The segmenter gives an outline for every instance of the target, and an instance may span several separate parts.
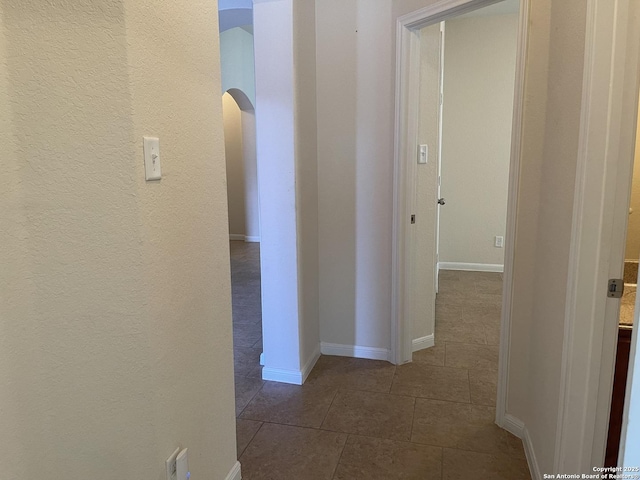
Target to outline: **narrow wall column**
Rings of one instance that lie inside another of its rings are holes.
[[[303,382],[300,342],[299,286],[298,269],[298,238],[296,213],[295,112],[293,48],[293,11],[292,0],[254,0],[254,38],[256,89],[256,144],[258,163],[258,186],[260,195],[263,340],[264,366],[262,374],[263,379],[298,384]]]

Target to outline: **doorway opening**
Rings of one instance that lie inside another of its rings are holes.
[[[440,173],[438,166],[439,154],[447,144],[445,129],[437,129],[439,137],[422,138],[421,124],[446,125],[446,96],[442,99],[444,107],[436,115],[431,107],[431,117],[420,112],[418,98],[426,102],[424,88],[421,93],[421,59],[423,48],[429,48],[429,38],[432,37],[433,50],[439,53],[437,65],[432,61],[431,76],[436,80],[431,82],[432,89],[438,88],[438,102],[447,86],[443,74],[446,70],[446,28],[439,28],[440,23],[497,3],[493,1],[470,0],[466,2],[443,2],[398,19],[398,26],[396,100],[396,130],[394,262],[394,282],[392,346],[395,363],[400,364],[411,360],[413,350],[432,345],[435,332],[435,303],[439,262],[436,256],[436,242],[440,235],[431,236],[430,257],[425,263],[432,270],[431,284],[414,288],[417,269],[415,260],[418,242],[416,228],[408,221],[418,208],[416,203],[418,187],[419,167],[428,167],[422,176],[437,180],[431,183],[431,191],[425,189],[428,200],[425,204],[426,227],[432,229],[437,222],[437,203],[440,198],[438,180]],[[508,179],[504,233],[496,231],[489,236],[503,236],[504,255],[503,292],[501,303],[502,317],[499,339],[501,359],[507,356],[509,320],[515,215],[519,170],[520,129],[524,76],[524,58],[527,33],[528,1],[516,2],[519,9],[516,30],[515,60],[512,70],[512,112],[508,120],[510,127],[510,146],[508,156]],[[428,173],[429,161],[424,165],[418,165],[420,155],[416,155],[416,146],[420,146],[422,141],[435,142],[437,154],[431,164],[432,173]],[[504,413],[505,386],[507,375],[505,362],[501,360],[498,374],[497,417]],[[415,331],[413,326],[418,324],[418,297],[428,297],[421,308],[428,313],[423,333]],[[506,3],[501,2],[490,8],[514,7]],[[436,29],[440,31],[438,44],[434,40]],[[419,340],[425,333],[432,339]],[[449,149],[455,151],[456,146],[454,141]],[[442,151],[442,156],[447,162],[446,151]],[[498,263],[486,261],[486,265],[494,265]],[[458,264],[479,262],[459,261]],[[429,74],[428,63],[424,75]],[[438,75],[432,74],[435,66]]]
[[[227,174],[229,226],[230,240],[260,243],[259,197],[258,192],[256,151],[255,112],[250,99],[241,90],[233,88],[228,90],[222,97],[223,103],[223,116]]]
[[[417,161],[414,211],[417,220],[414,226],[415,244],[413,251],[414,277],[411,282],[416,292],[412,347],[413,352],[432,347],[437,340],[442,348],[448,342],[498,347],[509,171],[512,125],[519,1],[508,0],[420,29],[420,88],[418,131],[419,153]],[[477,309],[486,310],[491,320],[485,325],[468,321]],[[438,293],[441,273],[445,278],[445,291]]]
[[[233,329],[236,389],[243,390],[255,388],[255,378],[260,376],[260,356],[262,352],[261,277],[260,270],[260,229],[255,126],[255,113],[252,103],[245,93],[233,87],[222,96],[227,180],[227,194],[229,223]]]

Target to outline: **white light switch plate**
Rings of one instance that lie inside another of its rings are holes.
[[[423,144],[419,146],[419,150],[418,163],[421,164],[427,164],[428,160],[428,145],[424,144]]]
[[[157,180],[161,179],[160,151],[159,148],[159,139],[155,137],[144,137],[143,140],[145,171],[145,180]]]

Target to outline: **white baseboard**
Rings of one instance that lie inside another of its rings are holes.
[[[263,366],[262,373],[262,379],[265,380],[298,385],[302,385],[314,367],[320,356],[320,345],[318,345],[312,356],[307,361],[301,370],[271,368],[266,366]],[[264,351],[260,357],[261,366],[264,365]]]
[[[523,441],[523,445],[527,461],[532,479],[537,480],[542,478],[539,466],[528,430],[523,422],[509,414],[505,414],[502,427],[509,432],[518,437]]]
[[[378,360],[382,360],[389,361],[390,352],[389,349],[372,347],[366,347],[354,345],[344,345],[321,342],[321,353],[324,355],[340,356]]]
[[[298,385],[302,385],[314,367],[320,356],[320,345],[318,345],[312,356],[307,361],[301,370],[283,369],[272,368],[264,366],[264,351],[260,356],[260,364],[263,365],[262,374],[262,379],[265,380]]]
[[[502,425],[498,425],[517,437],[522,439],[524,434],[525,427],[523,422],[509,414],[505,414],[503,420]]]
[[[260,243],[262,237],[258,236],[246,236],[243,234],[229,234],[229,237],[230,241],[243,241],[249,243]]]
[[[415,339],[412,342],[412,351],[415,352],[424,349],[432,347],[435,345],[434,338],[434,334],[432,334],[427,336]]]
[[[487,272],[502,273],[504,270],[504,264],[489,264],[471,263],[449,262],[439,262],[439,269],[442,270],[472,271],[481,272]]]
[[[241,465],[239,461],[236,461],[235,465],[232,468],[229,473],[226,477],[225,480],[241,480]]]
[[[272,368],[264,366],[262,370],[262,379],[264,380],[297,385],[303,385],[303,375],[301,370],[283,369]]]
[[[318,343],[314,352],[302,369],[302,379],[303,383],[304,383],[321,355],[320,344]]]
[[[534,450],[532,440],[525,425],[524,433],[522,438],[525,452],[529,468],[531,474],[533,479],[543,479],[537,459]]]

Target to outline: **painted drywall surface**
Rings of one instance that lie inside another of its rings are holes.
[[[263,343],[265,369],[289,372],[293,375],[300,370],[299,284],[298,261],[298,241],[296,199],[295,126],[295,93],[293,59],[293,17],[291,0],[266,1],[254,4],[254,28],[256,63],[256,97],[259,107],[256,111],[258,178],[260,194],[262,303]]]
[[[252,34],[240,27],[235,27],[220,33],[220,60],[222,76],[222,94],[232,88],[236,88],[242,90],[247,96],[255,109],[255,73],[254,50],[254,39]]]
[[[317,26],[318,157],[320,274],[320,318],[321,338],[323,342],[388,349],[390,329],[393,147],[393,103],[391,62],[393,30],[391,22],[391,3],[380,2],[327,0],[316,4]]]
[[[139,161],[137,175],[138,183],[149,189],[142,196],[141,217],[153,220],[143,223],[148,239],[158,239],[155,248],[149,248],[145,275],[153,277],[152,290],[163,299],[150,305],[154,320],[152,347],[160,378],[170,386],[156,402],[158,438],[167,443],[176,436],[185,447],[193,443],[201,446],[190,450],[190,469],[193,474],[224,478],[232,467],[236,454],[234,438],[234,411],[230,280],[222,116],[219,93],[220,81],[217,59],[219,48],[216,30],[216,4],[206,1],[196,1],[188,4],[159,4],[151,0],[127,1],[127,18],[131,74],[135,139],[151,131],[160,136],[164,179],[156,188],[144,182]],[[150,11],[158,29],[148,29]],[[141,145],[137,141],[136,158],[142,158]],[[175,414],[175,423],[162,420]],[[179,405],[181,414],[174,413]]]
[[[414,320],[414,340],[433,334],[435,327],[435,278],[434,274],[436,242],[437,172],[438,155],[440,79],[440,24],[433,24],[420,30],[421,46],[419,124],[418,144],[427,144],[429,148],[428,160],[426,164],[418,164],[416,172],[416,201],[415,205],[416,223],[414,228],[416,257],[414,261],[414,278],[410,287],[415,289],[415,312],[412,316]]]
[[[45,3],[34,1],[1,3],[4,32],[0,54],[0,108],[9,114],[1,119],[3,162],[2,226],[3,262],[0,279],[2,293],[0,371],[2,399],[0,447],[11,455],[0,460],[6,478],[112,478],[114,470],[129,478],[164,478],[164,460],[178,444],[190,448],[190,470],[199,477],[224,478],[236,461],[228,245],[221,110],[219,88],[215,5],[198,1],[178,7],[144,1],[111,1],[103,2]],[[142,160],[142,135],[159,135],[164,178],[159,182],[145,183]],[[14,131],[13,141],[5,142],[7,131]],[[158,28],[148,29],[150,16]]]
[[[560,382],[573,202],[580,119],[586,9],[583,1],[532,1],[530,34],[527,65],[520,190],[516,239],[517,259],[514,266],[514,289],[509,370],[508,411],[526,423],[541,471],[551,471],[553,467],[560,392]]]
[[[391,255],[380,255],[384,252],[390,253],[392,246],[391,231],[378,234],[379,225],[392,225],[392,212],[388,210],[393,189],[389,181],[393,176],[393,144],[386,145],[378,140],[393,131],[393,115],[386,115],[388,104],[385,96],[380,96],[381,92],[392,92],[391,78],[384,76],[378,77],[380,59],[392,55],[392,43],[386,39],[396,33],[388,22],[392,4],[358,0],[356,29],[357,49],[357,72],[356,109],[358,116],[356,124],[356,238],[356,289],[355,346],[376,346],[383,339],[382,347],[388,348],[390,344],[389,312],[391,285],[391,277],[387,275],[391,268]]]
[[[446,205],[441,208],[440,233],[440,261],[457,263],[504,264],[504,249],[494,247],[495,236],[505,236],[513,106],[518,18],[517,13],[456,19],[446,22],[446,33],[444,71],[443,139],[441,195],[446,199]]]
[[[244,173],[245,209],[245,232],[248,241],[259,241],[260,235],[259,200],[257,169],[256,144],[256,128],[255,111],[250,109],[241,111],[242,146]]]
[[[631,194],[630,205],[630,211],[628,223],[627,237],[626,244],[625,259],[637,261],[640,257],[640,121],[638,126],[639,132],[636,136],[636,145]]]
[[[344,8],[353,3],[340,0],[325,0],[316,4],[317,72],[317,99],[319,219],[319,255],[320,333],[322,342],[342,344],[354,344],[355,294],[356,272],[355,214],[356,210],[355,167],[356,108],[355,97],[357,85],[355,28],[356,18],[356,8]]]
[[[222,97],[222,105],[224,129],[224,136],[227,180],[227,190],[229,225],[229,231],[231,235],[246,235],[246,230],[245,197],[246,197],[243,149],[242,115],[240,109],[230,93],[225,93]]]
[[[0,148],[2,152],[2,165],[3,173],[0,177],[0,238],[3,246],[0,250],[0,263],[2,267],[0,275],[0,363],[0,429],[3,433],[0,437],[0,445],[6,454],[0,461],[0,467],[7,478],[27,478],[29,454],[22,442],[25,392],[23,375],[31,370],[32,357],[15,340],[28,338],[33,330],[33,322],[14,320],[29,318],[29,302],[33,289],[32,282],[26,274],[16,274],[28,271],[27,220],[24,205],[24,194],[20,177],[21,166],[18,160],[11,109],[11,96],[7,50],[9,46],[7,41],[5,23],[4,4],[0,1]],[[31,426],[31,434],[36,434],[35,426]]]
[[[318,247],[318,173],[317,150],[316,67],[315,2],[293,2],[293,33],[295,76],[295,95],[296,101],[295,124],[296,192],[298,230],[298,252],[300,292],[300,359],[301,367],[305,367],[319,350],[320,338],[319,326]]]

